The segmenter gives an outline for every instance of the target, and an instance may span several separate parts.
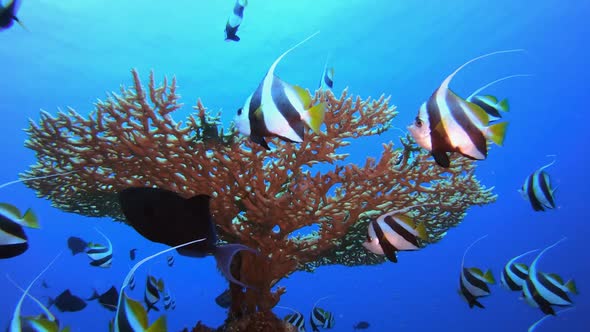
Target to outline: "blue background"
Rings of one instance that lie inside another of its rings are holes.
[[[477,174],[484,185],[493,186],[500,199],[492,205],[471,208],[464,222],[439,243],[415,253],[400,253],[400,263],[368,267],[324,266],[312,274],[300,272],[280,282],[288,289],[280,304],[308,313],[316,299],[331,294],[321,305],[336,315],[336,331],[350,331],[357,320],[370,321],[372,331],[431,331],[435,330],[522,331],[543,315],[518,299],[519,295],[494,286],[492,296],[482,300],[486,310],[470,309],[456,293],[462,251],[478,236],[490,234],[468,254],[467,265],[494,269],[497,279],[505,261],[525,251],[546,246],[567,235],[568,240],[546,254],[539,265],[541,270],[575,278],[582,295],[573,297],[577,309],[547,321],[538,331],[584,331],[590,322],[588,294],[590,275],[586,243],[590,231],[587,202],[589,196],[588,153],[588,46],[590,2],[546,0],[445,1],[337,0],[262,1],[251,0],[238,34],[243,39],[238,43],[225,42],[223,30],[234,1],[130,1],[80,0],[24,1],[18,15],[30,32],[17,25],[0,33],[0,149],[1,155],[0,182],[12,181],[36,159],[32,151],[23,147],[29,118],[38,121],[40,108],[54,114],[58,108],[74,107],[80,114],[89,114],[97,98],[106,99],[106,93],[131,84],[130,68],[137,68],[145,84],[152,69],[158,82],[165,76],[176,76],[185,107],[173,117],[182,121],[199,97],[211,111],[223,110],[223,121],[228,126],[236,110],[253,91],[274,59],[289,47],[317,30],[322,32],[283,60],[276,73],[288,82],[315,90],[328,53],[335,68],[335,93],[348,86],[351,93],[365,97],[391,94],[399,112],[393,124],[403,129],[414,119],[418,108],[450,72],[470,58],[500,49],[524,48],[527,52],[495,56],[467,67],[452,83],[452,88],[463,97],[491,80],[514,73],[531,73],[535,77],[514,79],[495,86],[486,92],[509,97],[512,111],[504,117],[511,123],[504,147],[492,149],[487,160],[478,163]],[[12,203],[23,209],[33,207],[42,222],[42,230],[28,230],[30,249],[19,257],[0,261],[0,327],[7,325],[20,294],[3,276],[7,274],[24,286],[65,246],[68,235],[101,242],[94,225],[110,236],[115,248],[114,266],[109,269],[92,268],[84,254],[72,257],[67,251],[44,277],[51,289],[34,286],[32,293],[37,297],[55,296],[66,288],[83,297],[90,296],[94,287],[105,292],[113,283],[119,287],[129,267],[128,250],[137,246],[139,258],[165,247],[143,239],[130,228],[107,219],[88,218],[60,212],[20,183],[0,190],[0,201]],[[174,268],[167,267],[164,256],[143,269],[165,279],[177,301],[177,310],[168,313],[169,330],[176,331],[200,321],[217,327],[226,315],[213,299],[227,287],[212,258],[196,260],[177,256]],[[546,154],[558,154],[557,163],[548,170],[557,189],[558,209],[543,213],[533,211],[517,192],[527,175],[550,160]],[[106,331],[112,314],[93,301],[83,312],[55,314],[75,331]],[[381,142],[396,141],[400,132],[392,130],[384,135],[354,143],[350,161],[358,162],[381,153]],[[143,298],[144,273],[138,273],[134,297]],[[33,302],[25,301],[24,313],[39,313]],[[276,308],[281,317],[290,312]]]

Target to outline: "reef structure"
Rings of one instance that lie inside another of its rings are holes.
[[[395,149],[393,142],[383,144],[380,158],[367,157],[363,165],[347,162],[349,155],[338,150],[361,138],[381,134],[390,129],[397,112],[389,97],[382,96],[377,99],[352,97],[346,88],[338,98],[331,91],[315,92],[314,102],[326,102],[327,108],[323,133],[318,135],[308,131],[302,144],[285,143],[272,138],[273,150],[265,151],[237,133],[232,126],[225,130],[220,123],[220,114],[212,115],[199,99],[185,122],[176,122],[171,115],[182,107],[175,79],[157,85],[151,72],[147,89],[143,87],[136,69],[132,70],[133,86],[108,95],[107,100],[97,101],[89,115],[84,116],[70,108],[54,116],[42,110],[40,122],[31,121],[25,146],[36,152],[37,162],[21,175],[27,186],[61,210],[91,217],[109,217],[124,223],[117,196],[118,192],[130,186],[151,186],[174,191],[186,197],[204,193],[211,196],[211,206],[221,241],[244,244],[258,250],[261,254],[242,253],[232,266],[232,273],[242,281],[255,287],[250,290],[231,285],[232,302],[226,326],[237,326],[253,317],[268,317],[269,324],[274,321],[271,309],[277,304],[285,290],[280,284],[281,279],[299,270],[312,271],[321,265],[338,264],[352,266],[384,263],[386,258],[371,253],[363,248],[368,222],[380,214],[414,205],[420,205],[410,213],[417,222],[425,223],[429,238],[425,246],[439,241],[449,229],[461,223],[469,206],[492,203],[497,197],[476,179],[474,162],[458,155],[449,169],[442,169],[407,136],[400,138],[401,146]],[[293,235],[309,225],[317,229],[309,234]],[[68,172],[65,176],[36,179],[31,178]],[[284,326],[275,326],[273,331],[284,331]]]

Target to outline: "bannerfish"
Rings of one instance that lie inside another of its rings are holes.
[[[111,311],[116,311],[119,295],[119,294],[115,286],[111,286],[107,291],[101,294],[98,293],[97,290],[94,290],[93,295],[86,301],[97,300],[105,308]]]
[[[526,281],[528,274],[529,270],[527,265],[522,263],[517,263],[516,261],[525,256],[534,252],[539,251],[536,249],[524,253],[513,258],[508,261],[503,270],[501,277],[501,283],[506,289],[514,291],[518,291],[522,290],[523,285]]]
[[[16,15],[20,7],[21,0],[8,0],[7,4],[4,7],[0,1],[0,30],[10,28],[15,21],[24,28],[26,29],[24,25]]]
[[[528,328],[528,332],[534,332],[538,326],[544,322],[547,318],[552,317],[552,315],[546,315],[534,323]],[[570,310],[574,309],[574,307],[567,307],[569,308],[562,309],[556,312],[558,313],[555,314],[561,314]]]
[[[371,221],[368,228],[367,241],[362,244],[368,250],[379,255],[385,255],[391,262],[397,262],[396,251],[402,251],[417,250],[421,248],[420,240],[427,241],[428,237],[424,223],[417,224],[409,217],[403,214],[415,206],[410,207],[386,213]]]
[[[113,253],[113,249],[112,244],[109,238],[103,233],[97,229],[95,230],[102,235],[106,239],[108,246],[96,243],[89,243],[88,248],[86,252],[88,256],[91,260],[90,265],[103,268],[110,268],[112,265]]]
[[[23,216],[19,209],[13,205],[6,203],[0,203],[0,259],[12,258],[22,254],[28,250],[28,238],[22,227],[24,226],[30,228],[39,229],[40,227],[37,217],[31,209],[27,209]]]
[[[164,291],[164,283],[162,279],[156,279],[155,277],[148,274],[147,277],[146,286],[144,294],[144,300],[146,304],[148,314],[150,310],[154,309],[155,311],[159,311],[159,308],[154,305],[160,300],[160,293]]]
[[[148,315],[146,310],[141,303],[130,298],[126,293],[126,289],[130,283],[131,278],[134,276],[136,270],[142,265],[148,261],[158,256],[171,251],[176,250],[182,247],[204,241],[206,239],[203,238],[194,240],[160,251],[141,260],[132,267],[124,279],[122,284],[116,313],[114,319],[110,321],[110,331],[117,332],[153,331],[167,332],[166,316],[159,317],[152,325],[148,327]]]
[[[284,321],[289,324],[290,324],[296,328],[298,332],[305,332],[305,319],[303,315],[299,312],[295,311],[294,313],[286,315],[283,320]]]
[[[334,69],[333,67],[327,68],[328,60],[327,58],[326,61],[323,71],[322,76],[320,80],[319,87],[320,90],[330,90],[333,88],[334,80]]]
[[[229,17],[226,23],[225,32],[225,41],[238,41],[241,39],[236,34],[238,29],[242,22],[243,18],[243,14],[244,10],[247,5],[247,0],[236,0],[232,13]]]
[[[544,211],[549,209],[553,209],[556,207],[554,195],[555,191],[551,186],[549,175],[545,171],[546,168],[554,164],[555,160],[550,163],[540,168],[527,177],[522,187],[519,191],[523,198],[529,201],[534,211]]]
[[[574,294],[578,293],[575,283],[572,279],[565,284],[561,277],[555,274],[548,274],[537,271],[537,264],[542,255],[548,250],[562,242],[567,238],[562,239],[541,251],[532,263],[529,269],[529,274],[523,286],[523,296],[525,300],[530,306],[539,308],[545,315],[556,315],[552,305],[561,306],[570,306],[574,304],[566,293],[570,292]]]
[[[47,307],[50,308],[54,305],[62,312],[77,312],[83,310],[87,305],[85,301],[81,298],[75,295],[73,295],[69,289],[64,290],[59,296],[54,299],[50,297]]]
[[[484,160],[487,156],[487,143],[488,139],[501,146],[505,137],[507,126],[506,122],[489,125],[490,117],[481,107],[460,97],[449,88],[450,82],[459,71],[469,64],[480,59],[496,54],[520,51],[522,50],[508,50],[495,52],[480,56],[470,60],[462,65],[447,77],[426,102],[422,103],[414,123],[407,127],[416,142],[425,149],[431,152],[437,164],[445,168],[450,166],[449,152],[457,152],[466,157],[477,160]]]
[[[310,324],[313,332],[319,332],[319,327],[326,329],[330,329],[334,327],[335,323],[334,317],[332,313],[316,306],[314,306],[311,313],[310,318]]]
[[[221,307],[226,309],[230,307],[232,302],[231,299],[231,293],[230,289],[226,289],[226,290],[216,297],[215,300],[216,304]]]
[[[206,240],[183,247],[176,251],[181,255],[193,257],[203,257],[209,255],[213,255],[222,274],[230,281],[243,287],[249,287],[233,277],[230,271],[230,264],[235,254],[243,250],[258,254],[255,250],[240,244],[217,245],[217,237],[214,222],[210,212],[209,202],[210,197],[206,195],[199,195],[186,199],[174,192],[162,189],[152,188],[131,187],[120,192],[119,197],[123,213],[128,223],[140,234],[148,240],[172,246],[188,242],[192,238],[205,238]]]
[[[129,256],[131,261],[134,261],[136,257],[136,253],[137,249],[135,248],[134,248],[129,251]]]
[[[163,301],[165,310],[168,310],[173,309],[172,306],[175,302],[170,293],[167,289],[164,293]]]
[[[495,284],[495,279],[490,269],[484,273],[481,269],[473,267],[469,268],[464,267],[464,262],[466,254],[471,248],[474,245],[482,239],[486,237],[487,235],[476,240],[465,250],[462,261],[459,283],[460,288],[458,291],[459,295],[468,303],[470,308],[476,307],[485,308],[478,300],[478,298],[488,296],[491,292],[487,284]]]
[[[532,75],[526,74],[515,74],[517,75],[512,75],[501,78],[487,84],[473,92],[470,96],[466,98],[466,101],[473,103],[481,107],[489,116],[491,122],[499,120],[502,118],[502,112],[509,112],[509,104],[507,99],[499,100],[495,96],[489,95],[479,95],[482,91],[489,87],[505,80],[517,77],[528,77]]]
[[[72,255],[77,255],[77,254],[85,252],[88,247],[88,243],[82,239],[78,237],[70,236],[67,241],[68,248],[72,251]]]
[[[175,260],[173,255],[171,255],[167,257],[167,264],[170,268],[171,267],[174,265],[174,260]]]
[[[57,260],[61,254],[60,253],[35,277],[23,292],[15,308],[8,331],[11,332],[20,332],[24,331],[22,321],[21,310],[24,300],[29,294],[29,292],[33,285],[53,264]],[[43,308],[48,309],[44,305],[40,304]],[[57,332],[57,325],[55,329]]]
[[[367,322],[365,321],[361,321],[357,323],[353,326],[354,331],[355,330],[364,330],[369,328],[370,326],[371,325]]]
[[[304,122],[316,133],[320,133],[320,128],[323,122],[325,113],[325,102],[314,105],[310,93],[301,87],[288,84],[274,74],[275,68],[284,56],[320,32],[316,32],[280,55],[274,62],[254,93],[247,98],[242,108],[238,109],[237,115],[234,119],[238,131],[242,134],[250,137],[251,141],[260,145],[268,151],[270,148],[264,138],[269,137],[277,137],[287,142],[301,143],[304,139]]]

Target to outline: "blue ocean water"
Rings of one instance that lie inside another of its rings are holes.
[[[308,312],[316,299],[330,295],[322,304],[336,315],[335,331],[351,331],[356,321],[369,321],[371,331],[524,331],[543,314],[496,284],[490,296],[481,300],[487,309],[470,309],[456,293],[462,252],[476,238],[489,233],[467,256],[467,264],[493,269],[497,277],[507,259],[525,251],[549,245],[566,235],[567,241],[545,255],[541,268],[576,280],[581,294],[573,297],[576,309],[546,321],[537,331],[586,331],[590,323],[587,291],[590,278],[586,242],[590,233],[587,199],[589,195],[587,107],[590,52],[587,45],[590,29],[585,22],[590,12],[589,1],[468,1],[312,0],[288,1],[250,0],[238,33],[241,42],[224,42],[224,27],[234,1],[124,1],[74,0],[46,1],[24,0],[18,15],[28,30],[16,25],[0,33],[0,122],[1,154],[0,183],[11,181],[36,161],[33,152],[23,146],[28,119],[38,121],[40,108],[53,114],[69,106],[87,115],[97,98],[106,99],[106,93],[131,84],[130,68],[136,68],[145,83],[152,69],[158,82],[165,76],[177,78],[184,108],[173,117],[183,120],[199,97],[210,110],[221,110],[224,123],[228,126],[236,111],[258,84],[271,63],[281,52],[319,29],[320,34],[286,57],[276,71],[286,81],[315,89],[328,54],[336,72],[334,90],[338,95],[347,85],[350,92],[364,97],[390,95],[399,112],[393,123],[402,129],[413,121],[419,107],[447,75],[470,58],[496,50],[522,48],[527,52],[495,56],[467,67],[453,80],[453,89],[464,96],[490,80],[516,73],[530,73],[533,77],[513,79],[490,88],[489,93],[510,97],[509,132],[503,148],[493,147],[487,160],[478,162],[477,175],[484,185],[493,186],[500,199],[489,206],[472,208],[463,223],[440,242],[415,253],[400,253],[400,262],[368,267],[323,266],[313,273],[299,272],[280,282],[289,289],[279,304]],[[33,287],[32,293],[44,301],[66,289],[87,298],[94,288],[104,292],[114,283],[118,288],[129,268],[128,250],[137,246],[139,257],[166,248],[143,239],[133,229],[106,218],[89,218],[61,212],[20,183],[0,190],[0,201],[35,209],[40,218],[42,230],[26,230],[31,248],[22,256],[0,261],[0,328],[6,327],[21,293],[4,278],[6,273],[24,287],[65,245],[70,235],[100,242],[95,226],[110,236],[116,251],[112,269],[100,269],[89,266],[87,257],[64,254],[43,278],[51,288]],[[226,311],[216,305],[213,299],[227,287],[212,258],[198,260],[177,256],[174,268],[167,267],[165,257],[148,266],[153,273],[164,278],[176,297],[177,309],[167,313],[170,332],[202,322],[212,326],[222,325]],[[527,175],[551,160],[547,154],[557,154],[557,162],[549,170],[556,188],[557,210],[535,213],[517,191]],[[56,314],[75,331],[106,331],[113,314],[91,301],[83,312]],[[399,132],[392,130],[380,136],[362,141],[349,148],[354,163],[381,154],[381,142],[398,141]],[[39,312],[33,303],[26,301],[24,312]],[[140,277],[136,297],[143,296]],[[275,309],[282,316],[290,312]]]

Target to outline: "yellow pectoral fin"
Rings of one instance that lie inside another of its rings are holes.
[[[309,116],[308,124],[311,129],[317,134],[320,134],[320,129],[322,124],[324,120],[326,107],[325,103],[321,103],[314,106],[308,110]]]
[[[310,93],[306,90],[299,86],[295,85],[293,87],[296,92],[298,96],[305,108],[309,107],[311,105],[312,101]]]
[[[144,331],[146,332],[167,332],[167,325],[166,316],[162,316],[156,320],[149,328]]]

